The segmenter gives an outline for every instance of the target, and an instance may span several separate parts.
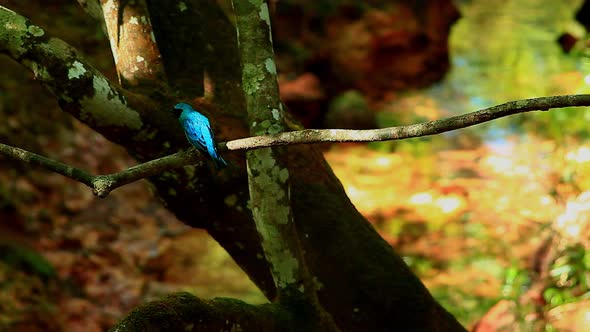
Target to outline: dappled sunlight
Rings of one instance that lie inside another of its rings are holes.
[[[590,147],[586,146],[582,146],[580,147],[567,153],[565,158],[569,161],[573,161],[577,163],[583,163],[590,162]]]
[[[583,181],[587,175],[579,171],[587,165],[590,151],[587,147],[570,145],[565,149],[538,137],[528,136],[523,139],[515,139],[503,149],[493,146],[467,150],[446,150],[422,157],[403,152],[377,152],[361,146],[343,147],[335,146],[324,154],[340,179],[354,204],[398,251],[407,258],[407,262],[421,277],[427,286],[435,292],[450,287],[469,296],[494,301],[501,293],[505,271],[512,266],[528,266],[532,257],[547,235],[547,230],[552,228],[579,243],[590,237],[590,193],[579,194],[571,180],[564,182],[564,173]]]
[[[450,214],[459,211],[461,207],[465,206],[465,201],[462,197],[456,196],[441,197],[436,200],[435,204],[440,209],[443,214]]]
[[[587,239],[590,237],[590,192],[587,191],[582,193],[577,197],[567,202],[564,211],[555,219],[554,228],[556,231],[560,232],[563,237],[571,241],[577,242],[584,238]],[[581,243],[587,246],[590,244],[584,241]]]
[[[512,160],[508,157],[497,156],[491,155],[493,156],[485,157],[482,163],[483,165],[488,167],[496,173],[504,173],[511,172],[514,168]]]
[[[127,185],[99,200],[84,185],[26,164],[3,158],[0,164],[0,220],[0,245],[0,330],[22,323],[16,331],[104,331],[138,304],[177,291],[188,291],[203,299],[227,296],[254,304],[268,302],[248,276],[270,291],[262,256],[273,243],[264,240],[262,252],[253,230],[227,226],[242,219],[249,222],[256,205],[248,195],[244,155],[226,144],[233,137],[244,137],[253,117],[242,112],[251,97],[272,97],[257,92],[277,90],[267,72],[279,74],[280,108],[268,107],[276,125],[257,124],[267,132],[278,132],[303,129],[372,129],[417,124],[471,112],[517,99],[590,92],[590,12],[577,12],[584,0],[517,0],[511,1],[457,0],[432,2],[270,1],[270,10],[263,12],[271,19],[274,48],[256,70],[265,69],[263,78],[250,71],[242,56],[242,75],[233,32],[234,13],[221,2],[194,2],[179,9],[201,15],[200,6],[220,9],[221,20],[204,14],[196,18],[228,23],[228,29],[182,30],[167,40],[168,25],[161,26],[146,40],[159,41],[166,70],[154,81],[136,86],[124,78],[120,86],[132,92],[126,100],[138,110],[146,137],[169,137],[158,144],[141,144],[141,137],[103,129],[104,136],[93,130],[88,111],[75,115],[79,103],[52,86],[51,93],[41,85],[47,70],[63,67],[24,63],[37,52],[0,60],[3,76],[0,86],[0,140],[97,174],[113,173],[154,157],[177,151],[173,130],[149,105],[162,106],[180,96],[203,106],[230,167],[217,173],[205,172],[205,165],[183,169],[198,187],[187,184],[173,172],[159,177],[158,190],[175,216],[140,182]],[[363,143],[317,143],[353,204],[393,248],[445,309],[474,332],[590,331],[590,107],[573,107],[518,114],[452,132],[403,140]],[[48,36],[28,39],[27,43],[55,36],[71,44],[114,83],[121,74],[113,62],[123,56],[108,47],[119,44],[74,2],[9,1],[4,5],[31,18],[31,29],[42,27]],[[335,209],[348,200],[334,201],[327,190],[338,184],[327,169],[314,170],[317,152],[281,167],[327,182],[307,183],[303,175],[289,178],[298,195],[288,195],[297,224],[324,207],[337,222],[350,222],[357,211]],[[144,6],[115,0],[119,5],[121,41],[136,39],[127,28],[136,18],[125,11]],[[338,241],[349,225],[333,232],[321,223],[308,224],[331,241]],[[342,275],[329,272],[321,287],[339,287]],[[304,204],[316,195],[324,199],[316,211],[306,211]],[[338,258],[311,266],[310,274],[321,272]],[[310,253],[313,259],[330,259],[334,251]],[[85,80],[72,80],[66,90],[78,91]],[[355,280],[375,281],[361,267]],[[154,9],[167,2],[148,2],[150,14],[160,13]],[[187,63],[182,57],[194,52],[203,57]],[[237,258],[244,272],[210,234]],[[212,233],[180,224],[178,217]],[[107,136],[128,147],[130,152],[107,141]],[[195,200],[183,200],[193,190],[199,190]],[[154,27],[169,21],[149,18]],[[132,56],[147,67],[158,65]],[[376,289],[387,283],[381,284],[358,285]],[[13,251],[24,263],[11,261]],[[347,249],[361,248],[353,240]],[[104,119],[113,116],[105,106]],[[264,208],[263,219],[274,212]],[[19,61],[34,69],[28,73]],[[381,249],[382,239],[373,237]],[[381,305],[391,304],[387,296]]]
[[[590,300],[583,300],[578,302],[565,304],[552,309],[547,312],[548,318],[552,323],[555,328],[560,331],[590,332]]]
[[[418,193],[414,195],[410,196],[409,203],[413,205],[423,205],[432,204],[433,200],[433,197],[431,193],[428,193],[424,192],[422,193]]]

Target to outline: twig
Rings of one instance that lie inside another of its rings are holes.
[[[90,187],[92,187],[93,176],[85,171],[76,168],[51,159],[45,157],[25,150],[0,143],[0,153],[5,155],[13,159],[23,161],[35,165],[37,165],[82,183]]]
[[[3,154],[13,159],[23,161],[31,164],[40,166],[46,169],[65,176],[69,178],[82,183],[93,189],[93,193],[99,197],[104,198],[113,190],[124,185],[140,180],[144,178],[157,175],[163,172],[163,171],[197,163],[199,159],[199,153],[194,153],[194,149],[183,151],[134,166],[126,170],[115,173],[103,175],[92,175],[85,171],[25,150],[0,143],[0,154]]]
[[[590,94],[582,94],[578,95],[568,95],[544,97],[513,101],[470,113],[462,115],[411,125],[368,130],[354,130],[332,129],[323,130],[313,129],[279,133],[280,134],[258,136],[234,140],[225,143],[225,147],[229,150],[247,150],[280,145],[301,144],[324,142],[366,142],[396,140],[439,134],[445,132],[472,126],[510,115],[533,111],[545,111],[554,108],[590,106]]]

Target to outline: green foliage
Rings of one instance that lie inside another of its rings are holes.
[[[502,288],[502,293],[503,297],[512,300],[517,301],[523,293],[524,294],[531,284],[531,280],[528,271],[520,268],[515,264],[509,268],[505,271],[504,282]]]
[[[528,116],[523,123],[523,128],[528,131],[536,133],[537,135],[553,139],[561,142],[565,137],[570,138],[586,138],[590,137],[590,128],[587,124],[590,119],[590,108],[583,108],[568,108],[550,111],[551,112],[538,113],[533,116]]]
[[[550,94],[552,87],[550,78],[554,75],[574,68],[574,62],[563,53],[556,41],[563,32],[576,24],[573,18],[580,1],[551,0],[542,2],[531,0],[512,1],[500,7],[495,2],[478,0],[460,7],[463,17],[455,27],[450,41],[455,60],[456,69],[452,80],[457,83],[469,83],[460,85],[468,94],[497,101]],[[485,30],[485,43],[480,42]],[[473,78],[482,78],[473,85]]]
[[[42,255],[31,249],[25,247],[12,244],[0,243],[0,261],[19,269],[36,274],[45,280],[53,279],[57,275],[54,268]]]
[[[454,28],[450,42],[453,55],[453,71],[450,76],[449,83],[467,96],[471,104],[478,109],[511,100],[549,95],[573,93],[587,93],[590,89],[583,78],[590,74],[589,58],[582,49],[568,54],[564,53],[557,42],[559,36],[565,32],[580,34],[584,29],[574,20],[575,12],[581,4],[581,0],[551,0],[542,2],[531,0],[512,1],[501,7],[490,1],[477,0],[464,3],[460,7],[463,17]],[[590,110],[577,108],[573,110],[560,109],[540,114],[529,115],[519,118],[524,129],[549,138],[558,139],[567,136],[589,137],[590,132],[586,123],[590,117]],[[485,43],[480,43],[483,31],[485,31]],[[515,123],[515,117],[501,123]]]
[[[419,275],[423,275],[433,270],[433,261],[426,257],[418,256],[404,256],[403,258],[405,262],[413,271]]]
[[[366,110],[368,109],[368,105],[366,99],[362,93],[358,91],[354,90],[349,90],[335,97],[332,101],[329,108],[332,111],[347,110],[351,109]]]
[[[392,112],[388,112],[382,111],[384,112],[378,112],[376,115],[376,120],[378,125],[382,128],[399,126],[404,124],[403,120],[399,114],[400,113]]]
[[[331,102],[325,117],[325,123],[327,127],[332,128],[363,129],[371,129],[375,127],[375,117],[373,113],[369,108],[367,100],[363,94],[355,90],[349,90],[335,97]]]
[[[582,245],[574,245],[565,249],[553,263],[550,270],[551,284],[543,293],[543,297],[550,307],[554,307],[584,299],[590,298],[590,251],[585,249]]]
[[[471,292],[463,292],[455,287],[447,286],[438,287],[431,290],[432,294],[437,300],[444,307],[461,322],[472,322],[482,317],[499,299],[486,297],[475,295]]]

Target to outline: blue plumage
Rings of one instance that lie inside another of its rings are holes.
[[[213,132],[208,119],[203,115],[194,109],[187,103],[179,103],[175,105],[174,110],[178,113],[180,113],[179,120],[184,130],[186,136],[190,143],[203,153],[208,154],[214,162],[216,167],[219,168],[225,167],[229,164],[219,155],[217,150]]]

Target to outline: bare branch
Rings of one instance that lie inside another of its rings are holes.
[[[534,111],[546,111],[555,108],[590,106],[590,94],[582,94],[578,95],[566,95],[535,98],[513,101],[470,113],[462,115],[416,124],[378,129],[366,130],[327,129],[325,130],[311,129],[245,138],[228,141],[222,148],[230,150],[249,150],[281,145],[302,144],[325,142],[367,142],[397,140],[433,135],[468,127],[511,115]]]
[[[120,172],[104,175],[99,175],[94,177],[92,184],[94,194],[101,198],[105,197],[113,190],[124,185],[149,177],[157,175],[169,170],[182,167],[188,165],[194,165],[204,160],[196,149],[192,148],[188,150],[179,152],[160,158],[136,165]]]
[[[0,143],[0,153],[13,159],[23,161],[35,165],[37,165],[54,172],[60,174],[91,187],[94,176],[82,170],[76,168],[45,157],[25,150]]]
[[[123,171],[115,173],[103,175],[92,175],[85,171],[42,156],[25,150],[0,143],[0,153],[13,159],[23,161],[31,164],[40,166],[46,169],[65,176],[69,178],[82,183],[93,189],[93,193],[97,196],[103,198],[107,196],[112,190],[122,186],[148,177],[157,175],[167,170],[197,163],[199,160],[199,153],[195,153],[195,149],[180,152],[140,164]]]
[[[313,129],[258,136],[234,140],[219,144],[220,149],[235,151],[240,150],[251,150],[280,145],[305,144],[324,142],[357,142],[398,140],[437,134],[479,124],[510,115],[539,110],[545,111],[555,108],[590,106],[590,95],[564,95],[560,96],[543,97],[509,102],[485,109],[462,115],[418,124],[370,130],[347,130],[339,129],[317,130]],[[195,149],[179,152],[140,164],[120,172],[104,175],[92,175],[84,171],[19,148],[13,147],[0,143],[0,153],[15,159],[39,166],[85,184],[93,189],[96,196],[105,197],[113,190],[124,185],[152,176],[158,175],[164,171],[188,165],[193,165],[202,160]]]

